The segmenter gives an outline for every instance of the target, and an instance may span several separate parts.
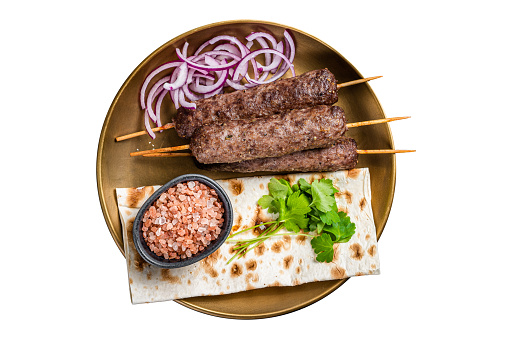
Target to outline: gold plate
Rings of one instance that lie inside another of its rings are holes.
[[[192,158],[159,158],[129,157],[131,151],[185,144],[187,140],[179,138],[173,130],[157,133],[154,141],[146,136],[115,143],[115,137],[144,129],[143,114],[139,102],[139,90],[146,76],[160,64],[177,59],[174,48],[181,48],[186,40],[195,48],[213,36],[227,34],[242,38],[255,31],[268,31],[281,40],[285,29],[290,30],[296,42],[295,72],[299,74],[313,69],[326,68],[333,72],[339,83],[362,78],[361,74],[340,54],[322,41],[297,29],[270,22],[242,20],[216,23],[194,29],[171,40],[153,52],[135,69],[122,86],[114,99],[106,117],[99,140],[97,159],[97,184],[102,211],[111,234],[120,251],[125,255],[120,220],[115,195],[115,187],[135,187],[165,183],[175,177],[187,173],[199,173],[218,179],[247,176],[240,174],[213,173],[197,169]],[[222,317],[247,319],[271,317],[288,313],[312,304],[333,292],[348,279],[310,283],[294,287],[273,287],[220,296],[200,297],[177,300],[182,305],[201,312]],[[395,184],[395,155],[360,155],[358,167],[368,167],[371,173],[372,195],[372,205],[377,234],[379,239],[387,220],[393,200]],[[349,122],[353,122],[384,118],[382,107],[368,84],[363,84],[339,89],[339,105],[344,109]],[[359,149],[384,149],[393,148],[392,136],[388,124],[382,124],[351,129],[347,134],[356,139]],[[162,123],[170,122],[175,111],[169,99],[163,102],[162,113]]]

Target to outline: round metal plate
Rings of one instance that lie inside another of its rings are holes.
[[[139,104],[139,90],[146,76],[160,64],[177,59],[174,48],[181,48],[185,41],[196,48],[211,37],[222,34],[232,35],[242,38],[255,31],[267,31],[282,39],[285,28],[290,30],[295,40],[297,50],[294,65],[297,74],[320,68],[327,68],[333,72],[339,83],[362,78],[361,74],[338,52],[320,40],[297,29],[270,22],[241,20],[216,23],[194,29],[167,42],[147,57],[132,73],[119,90],[107,114],[100,137],[97,156],[97,184],[102,211],[111,234],[120,251],[125,254],[120,221],[115,196],[115,188],[162,184],[180,175],[188,173],[199,173],[218,179],[244,176],[237,174],[219,174],[199,170],[191,158],[159,158],[129,157],[131,151],[185,144],[186,140],[178,137],[174,131],[159,133],[154,141],[146,136],[115,143],[115,137],[143,129],[143,114]],[[195,310],[220,317],[249,319],[276,316],[297,310],[316,302],[334,291],[347,280],[342,280],[310,283],[294,287],[273,287],[220,296],[188,298],[176,302]],[[371,173],[372,205],[377,234],[379,239],[387,220],[393,200],[396,172],[394,155],[360,155],[358,167],[368,167]],[[368,84],[362,84],[340,89],[338,105],[345,110],[348,122],[353,122],[384,118],[382,107]],[[393,148],[392,136],[388,124],[352,128],[347,135],[356,139],[359,149],[382,149]],[[162,123],[170,122],[176,111],[167,99],[163,104]]]

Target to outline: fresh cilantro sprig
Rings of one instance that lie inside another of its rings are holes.
[[[287,180],[272,178],[268,184],[269,194],[261,197],[258,201],[259,206],[265,209],[270,213],[279,214],[276,220],[257,225],[232,234],[228,238],[227,242],[237,242],[237,246],[233,249],[238,252],[228,262],[242,256],[262,243],[267,239],[277,235],[293,235],[298,234],[312,237],[311,242],[312,247],[317,255],[316,260],[322,262],[332,262],[334,253],[333,247],[334,243],[341,243],[348,242],[355,233],[355,225],[344,212],[339,212],[334,195],[338,191],[333,185],[330,179],[316,180],[310,183],[303,179],[299,180],[297,184],[291,186]],[[264,229],[256,238],[244,240],[233,240],[232,238],[241,233],[258,227]],[[291,233],[278,233],[284,228]]]

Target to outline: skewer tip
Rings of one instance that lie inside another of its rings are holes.
[[[416,150],[402,150],[384,149],[376,149],[372,150],[357,150],[357,153],[360,154],[388,154],[403,153],[416,152]]]
[[[341,89],[340,88],[354,85],[367,82],[371,80],[373,80],[383,77],[381,76],[376,76],[372,77],[364,78],[347,82],[343,83],[337,85],[337,89]]]

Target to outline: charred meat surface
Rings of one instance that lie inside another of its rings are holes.
[[[331,147],[347,130],[345,114],[339,106],[328,106],[322,105],[316,107],[292,110],[284,113],[272,115],[267,117],[248,120],[233,120],[218,124],[205,125],[197,129],[190,143],[190,150],[198,162],[206,164],[211,163],[230,163],[259,158],[276,157],[308,149]]]
[[[246,173],[259,172],[316,172],[346,170],[355,168],[358,160],[357,147],[355,140],[351,138],[342,137],[333,146],[326,148],[301,151],[289,154],[279,157],[263,158],[233,163],[228,163],[204,165],[199,166],[200,168],[211,171],[220,171]]]
[[[308,72],[295,77],[278,80],[272,83],[261,85],[245,90],[241,90],[230,93],[217,95],[212,97],[195,101],[196,109],[179,108],[174,121],[176,130],[179,136],[185,138],[190,138],[198,127],[207,124],[240,119],[249,119],[268,116],[290,110],[321,105],[332,105],[338,101],[336,78],[327,68]]]

